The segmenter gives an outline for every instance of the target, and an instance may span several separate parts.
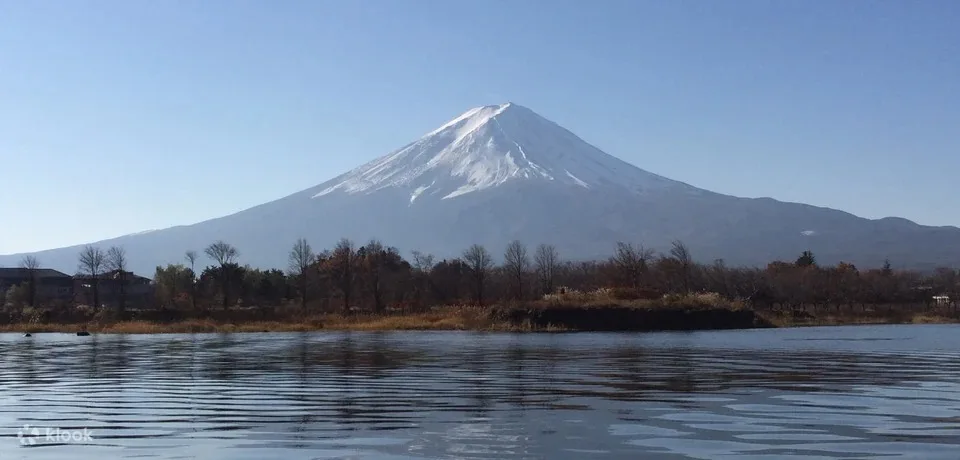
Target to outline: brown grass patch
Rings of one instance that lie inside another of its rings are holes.
[[[548,332],[562,332],[569,329],[553,324],[535,328],[529,322],[512,324],[505,318],[491,316],[492,309],[463,306],[447,306],[434,308],[425,312],[380,315],[365,313],[351,315],[333,314],[305,314],[292,312],[275,320],[223,321],[211,319],[190,319],[179,321],[146,321],[142,320],[114,321],[104,318],[99,318],[83,323],[41,323],[35,322],[0,325],[0,332],[24,332],[37,333],[48,332],[73,333],[84,330],[94,333],[145,334],[176,333],[248,332],[298,332],[328,330],[333,331],[384,331],[403,330],[416,331],[439,330],[455,331]],[[742,304],[726,300],[713,293],[666,296],[655,299],[623,299],[622,293],[612,293],[605,289],[587,293],[574,291],[559,295],[546,296],[540,300],[510,304],[507,308],[636,308],[693,309],[722,308],[737,310],[745,308]],[[776,327],[888,324],[940,324],[960,322],[960,316],[942,312],[879,311],[834,313],[818,312],[812,317],[799,317],[767,311],[757,311],[760,317]]]
[[[32,333],[49,332],[74,333],[83,330],[93,333],[146,334],[175,333],[246,332],[298,332],[323,330],[338,331],[436,330],[511,330],[509,325],[497,323],[489,319],[488,310],[461,306],[452,306],[434,309],[428,312],[397,315],[358,314],[354,315],[328,314],[317,314],[277,321],[221,322],[209,319],[193,319],[169,322],[139,321],[95,321],[75,324],[43,323],[29,323],[0,325],[0,332],[28,332]]]
[[[960,317],[928,312],[908,312],[910,311],[843,313],[839,314],[833,313],[818,313],[811,317],[793,317],[790,313],[782,314],[766,311],[757,312],[757,314],[777,327],[805,327],[828,326],[861,325],[910,324],[950,324],[960,322]]]
[[[733,310],[744,308],[743,303],[726,299],[717,293],[710,292],[683,294],[670,294],[652,299],[639,298],[635,295],[631,295],[623,289],[602,288],[592,291],[584,291],[568,290],[563,293],[549,294],[537,301],[531,302],[527,306],[545,308],[553,306],[576,307],[621,307],[644,308],[677,308],[686,309],[709,308],[725,308]]]

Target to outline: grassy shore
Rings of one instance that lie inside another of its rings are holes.
[[[756,327],[788,327],[887,324],[943,324],[960,322],[960,316],[950,312],[933,312],[902,309],[823,311],[812,314],[779,313],[768,311],[754,311],[738,303],[725,300],[714,294],[698,294],[650,299],[624,299],[610,291],[602,290],[590,293],[574,292],[546,297],[540,300],[486,308],[463,306],[438,307],[426,312],[378,315],[363,313],[349,315],[304,313],[295,308],[269,309],[270,314],[256,319],[238,312],[220,311],[217,317],[185,318],[161,320],[155,318],[117,321],[96,317],[83,321],[61,322],[56,321],[6,324],[0,326],[0,332],[50,332],[73,333],[84,330],[93,333],[153,334],[162,333],[352,331],[442,330],[446,331],[553,332],[586,330],[627,331],[732,329]]]
[[[513,331],[517,329],[508,324],[490,319],[487,310],[458,307],[446,307],[423,313],[397,314],[384,315],[360,314],[351,315],[327,314],[294,317],[267,321],[239,321],[235,322],[209,319],[190,319],[175,321],[148,321],[144,320],[110,321],[95,320],[78,323],[27,323],[0,325],[0,332],[54,332],[73,333],[83,330],[93,333],[119,333],[136,334],[234,332],[281,332],[326,331],[377,331],[400,330],[464,330]]]
[[[37,333],[73,333],[83,330],[95,333],[136,334],[180,333],[277,332],[337,331],[476,331],[503,332],[557,332],[574,331],[578,329],[555,325],[536,327],[528,323],[515,324],[491,319],[481,312],[467,312],[455,307],[427,313],[382,316],[363,314],[346,317],[341,315],[323,315],[301,320],[277,321],[223,322],[206,319],[193,319],[169,322],[159,322],[138,320],[109,322],[93,322],[69,324],[59,323],[40,324],[34,323],[9,324],[0,326],[0,332]],[[825,326],[898,324],[947,324],[960,322],[959,317],[918,313],[907,317],[830,315],[809,319],[797,320],[764,312],[759,314],[777,328]]]
[[[913,324],[949,324],[960,323],[960,316],[946,312],[925,312],[919,311],[889,312],[885,312],[822,313],[809,317],[794,317],[790,315],[783,315],[770,312],[761,312],[758,314],[777,328],[858,325]]]

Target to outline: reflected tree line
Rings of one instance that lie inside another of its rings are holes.
[[[572,402],[565,397],[596,397],[623,401],[656,399],[666,393],[697,393],[720,392],[746,385],[792,391],[808,385],[845,386],[857,381],[890,384],[930,376],[931,368],[943,373],[955,372],[956,363],[946,364],[931,357],[911,356],[906,366],[903,354],[877,354],[822,350],[752,350],[627,346],[589,349],[588,353],[570,355],[568,347],[497,342],[439,349],[400,345],[379,333],[345,334],[330,341],[316,342],[309,334],[278,340],[274,337],[247,341],[230,334],[182,341],[138,341],[122,335],[89,340],[72,346],[71,356],[83,356],[78,360],[50,353],[50,345],[29,341],[9,342],[0,347],[10,370],[7,383],[47,384],[63,379],[96,379],[100,385],[120,385],[145,379],[163,382],[193,382],[193,389],[177,386],[167,390],[196,392],[205,387],[214,394],[223,389],[217,382],[230,381],[254,382],[267,379],[288,390],[282,393],[300,400],[348,405],[377,402],[377,388],[390,389],[381,398],[408,402],[411,412],[426,407],[485,411],[502,402],[518,408],[561,408]],[[429,394],[422,394],[415,382],[424,378],[436,383]],[[311,389],[327,386],[338,388],[337,392],[316,392]]]

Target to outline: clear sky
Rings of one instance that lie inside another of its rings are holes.
[[[718,192],[751,197],[767,196],[842,209],[866,217],[902,216],[926,224],[960,226],[960,2],[953,0],[783,1],[499,0],[460,2],[426,0],[254,1],[0,0],[0,253],[46,249],[218,217],[316,185],[413,140],[473,106],[513,101],[557,122],[603,150],[653,172]]]

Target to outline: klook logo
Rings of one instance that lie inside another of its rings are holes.
[[[86,428],[79,430],[64,430],[58,427],[54,428],[47,427],[47,428],[32,427],[26,423],[18,432],[17,436],[21,445],[26,446],[32,446],[41,442],[56,443],[83,443],[92,442],[92,431]]]
[[[17,436],[21,445],[36,445],[37,440],[40,436],[40,430],[35,427],[31,428],[30,424],[25,424],[18,432]]]

